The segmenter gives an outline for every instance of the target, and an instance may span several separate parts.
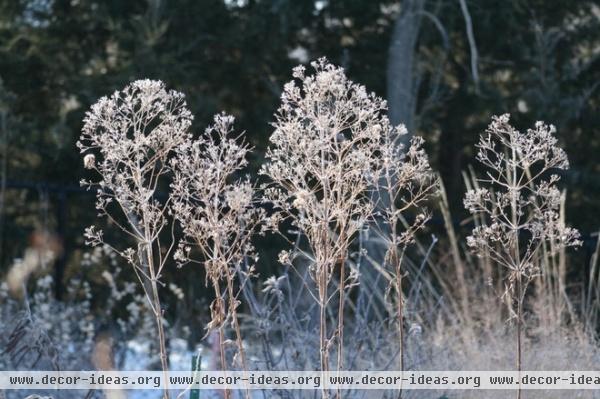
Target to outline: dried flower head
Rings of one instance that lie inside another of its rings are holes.
[[[255,205],[253,187],[247,178],[237,180],[235,175],[247,165],[246,156],[249,150],[248,145],[239,142],[239,137],[233,137],[233,117],[223,113],[215,116],[213,125],[207,128],[203,136],[196,140],[178,148],[177,153],[171,164],[174,170],[174,177],[172,185],[172,210],[182,227],[186,238],[181,242],[177,254],[179,262],[189,260],[190,246],[196,246],[201,252],[207,271],[207,278],[221,278],[225,272],[225,268],[235,267],[244,257],[253,253],[251,238],[264,216],[264,211]]]
[[[192,116],[186,105],[183,94],[175,91],[167,91],[161,81],[138,80],[125,87],[122,91],[116,91],[112,96],[101,98],[86,114],[81,137],[77,144],[81,151],[87,153],[84,158],[85,168],[95,168],[101,179],[97,182],[84,181],[83,185],[94,185],[98,187],[96,207],[101,215],[106,215],[117,221],[116,215],[110,216],[107,210],[110,204],[116,201],[131,227],[120,226],[133,236],[144,240],[155,237],[166,223],[163,205],[156,198],[156,190],[162,176],[168,172],[169,168],[167,160],[175,148],[189,139],[190,135],[188,130],[192,121]]]
[[[467,238],[467,245],[478,255],[487,257],[507,270],[505,291],[502,296],[510,298],[515,306],[513,313],[517,326],[516,368],[520,372],[522,365],[522,332],[524,309],[524,299],[528,285],[541,271],[538,254],[543,247],[551,254],[562,248],[582,245],[577,230],[565,226],[559,215],[560,193],[556,185],[560,177],[550,174],[554,169],[567,169],[569,164],[565,153],[557,144],[554,126],[537,121],[534,128],[521,133],[509,124],[509,114],[494,118],[479,141],[477,158],[486,168],[486,178],[476,179],[480,188],[467,191],[464,202],[465,207],[474,215],[478,215],[479,225],[473,229],[472,235]]]
[[[264,186],[264,200],[272,204],[282,218],[287,218],[307,238],[312,254],[306,254],[313,262],[308,269],[317,287],[316,299],[320,310],[320,350],[321,370],[329,370],[329,350],[334,339],[337,343],[337,368],[343,368],[343,345],[345,292],[357,279],[357,272],[345,273],[348,250],[357,232],[373,217],[376,204],[372,199],[373,190],[378,184],[385,169],[402,183],[417,182],[422,178],[420,173],[429,169],[418,142],[413,147],[409,162],[392,165],[396,156],[388,147],[402,131],[402,127],[393,127],[385,115],[386,102],[347,78],[342,68],[331,65],[324,58],[312,63],[314,74],[309,76],[301,65],[293,70],[294,81],[285,84],[280,106],[275,116],[274,131],[270,139],[271,144],[267,152],[268,161],[261,170],[262,174],[268,176],[273,184]],[[338,283],[335,288],[338,293],[337,327],[332,337],[328,339],[326,309],[331,299],[330,290],[334,277]],[[279,256],[280,262],[289,265],[292,257],[286,251]]]
[[[192,116],[185,103],[183,94],[175,91],[167,91],[161,81],[137,80],[111,96],[101,98],[86,115],[81,136],[77,144],[84,156],[84,166],[97,172],[100,178],[98,182],[82,181],[83,185],[98,187],[96,206],[100,216],[105,216],[136,242],[137,250],[132,248],[120,249],[110,246],[133,266],[155,318],[161,357],[161,363],[165,378],[168,367],[162,309],[158,292],[158,283],[172,247],[168,245],[166,253],[160,242],[161,231],[172,222],[167,213],[170,198],[159,198],[157,191],[159,185],[165,185],[164,180],[170,171],[169,159],[173,156],[175,150],[189,141],[191,137],[188,131],[192,121]],[[106,244],[102,232],[91,227],[85,233],[87,242],[92,245]]]
[[[226,367],[224,350],[227,342],[223,342],[223,327],[229,320],[236,333],[234,364],[239,363],[244,370],[248,370],[236,308],[241,304],[238,298],[240,288],[235,287],[236,278],[241,279],[239,287],[243,287],[253,273],[253,267],[244,270],[241,264],[246,260],[257,259],[251,239],[264,218],[264,211],[256,206],[254,199],[254,189],[248,178],[240,179],[235,176],[247,164],[246,157],[250,147],[244,143],[239,143],[239,137],[233,136],[234,117],[222,113],[214,117],[214,124],[206,129],[202,137],[178,148],[176,158],[171,162],[174,172],[172,187],[172,212],[181,224],[185,236],[175,254],[180,264],[190,260],[191,247],[197,248],[201,256],[200,262],[205,266],[207,283],[212,285],[216,298],[211,304],[211,319],[206,330],[220,329],[220,349],[222,366]],[[221,281],[225,282],[223,289]]]
[[[505,114],[494,118],[479,142],[477,158],[487,169],[486,178],[478,179],[481,187],[467,192],[464,201],[465,208],[473,214],[481,214],[486,223],[475,228],[471,236],[467,237],[467,244],[476,253],[489,255],[498,263],[517,273],[526,273],[537,268],[525,267],[532,263],[535,255],[542,245],[549,244],[549,251],[555,251],[568,246],[577,246],[581,244],[577,230],[564,226],[559,219],[560,192],[556,186],[560,176],[550,173],[556,169],[567,169],[569,165],[566,154],[557,144],[554,126],[537,122],[534,129],[529,129],[523,134],[509,124],[509,115]]]
[[[84,167],[87,169],[93,169],[95,166],[95,155],[93,154],[86,154],[83,159]]]
[[[365,87],[354,83],[347,78],[342,68],[330,64],[323,58],[311,64],[315,75],[306,75],[304,67],[295,67],[293,75],[297,80],[286,83],[274,124],[275,130],[270,139],[271,144],[267,153],[268,163],[262,167],[261,173],[268,176],[274,184],[265,188],[265,200],[270,202],[306,234],[316,258],[316,271],[323,267],[333,267],[339,258],[343,258],[350,239],[371,215],[373,208],[368,191],[376,178],[380,157],[382,129],[389,129],[389,121],[382,113],[386,107],[385,101],[366,91]]]

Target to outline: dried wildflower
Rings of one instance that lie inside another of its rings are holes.
[[[261,168],[261,173],[268,176],[275,185],[265,188],[265,200],[273,204],[300,229],[307,235],[317,259],[317,273],[324,268],[332,268],[336,262],[345,252],[348,241],[361,225],[362,221],[369,217],[373,207],[368,197],[368,190],[373,181],[379,160],[380,128],[388,120],[380,114],[385,108],[385,101],[367,92],[365,88],[347,79],[342,68],[335,67],[324,59],[311,63],[316,73],[307,77],[303,67],[295,67],[293,76],[300,81],[301,86],[297,86],[295,80],[286,84],[282,97],[282,103],[276,114],[275,130],[270,139],[271,144],[267,153],[268,163]],[[323,235],[323,230],[332,231]]]
[[[96,207],[101,215],[117,220],[116,215],[110,215],[107,208],[113,202],[117,203],[130,226],[118,225],[137,238],[148,241],[154,239],[167,222],[163,210],[163,205],[156,199],[156,189],[161,179],[169,170],[167,159],[175,148],[188,140],[190,136],[188,130],[192,120],[192,115],[186,107],[183,94],[173,91],[167,91],[161,81],[138,80],[109,97],[102,97],[86,114],[81,137],[77,144],[81,151],[87,153],[84,158],[84,166],[89,169],[95,168],[100,176],[100,180],[92,184],[98,187]]]
[[[95,166],[95,155],[93,154],[86,154],[84,157],[83,161],[85,169],[93,169]]]
[[[245,371],[247,367],[237,315],[238,300],[235,285],[236,276],[240,276],[243,280],[250,277],[253,269],[242,271],[240,263],[257,258],[251,240],[252,236],[257,232],[264,217],[264,211],[256,206],[254,198],[254,188],[248,179],[236,179],[236,174],[247,164],[246,156],[250,148],[233,135],[234,117],[222,113],[214,117],[214,124],[208,128],[199,139],[178,148],[176,157],[172,162],[174,177],[172,185],[173,213],[182,226],[185,237],[180,243],[174,257],[180,264],[189,261],[191,247],[197,248],[201,256],[199,260],[206,268],[206,279],[213,287],[216,298],[211,307],[212,320],[207,327],[209,331],[218,327],[221,339],[223,336],[223,323],[230,317],[236,333],[239,358]],[[222,363],[225,367],[223,345],[220,344]],[[221,292],[221,280],[226,282],[225,292]],[[244,285],[246,281],[241,281],[240,286]],[[223,298],[227,298],[227,307]]]
[[[468,191],[465,196],[464,205],[472,214],[481,214],[486,218],[487,223],[474,229],[472,234],[467,240],[469,247],[479,254],[488,254],[501,265],[516,273],[522,273],[525,265],[532,261],[536,253],[545,242],[553,252],[567,246],[577,246],[581,244],[577,231],[559,224],[560,193],[556,185],[559,180],[558,175],[550,175],[548,180],[543,180],[550,170],[557,169],[568,169],[568,161],[565,153],[557,144],[554,127],[537,121],[534,129],[530,129],[525,133],[521,133],[509,125],[509,115],[504,115],[494,118],[478,145],[479,150],[477,158],[488,170],[487,177],[478,180],[483,187]]]
[[[511,295],[516,304],[517,340],[517,369],[521,371],[521,331],[523,312],[523,303],[528,283],[541,271],[536,262],[538,253],[545,247],[550,253],[566,247],[582,245],[577,230],[564,226],[559,219],[560,193],[556,185],[559,179],[557,175],[546,176],[554,169],[567,169],[569,165],[566,154],[557,144],[554,126],[537,121],[534,128],[521,133],[509,124],[509,114],[495,117],[479,141],[477,158],[487,169],[485,178],[477,179],[482,188],[467,191],[464,201],[465,208],[473,214],[479,215],[484,224],[474,228],[467,240],[468,247],[479,255],[487,256],[508,271],[508,287],[504,295]]]
[[[283,290],[283,284],[286,279],[285,275],[277,277],[272,276],[263,282],[263,287],[262,292],[268,294],[272,295],[276,297],[280,300],[284,297]]]
[[[176,148],[188,142],[190,138],[188,130],[192,121],[192,116],[185,103],[183,94],[175,91],[167,91],[162,81],[138,80],[107,97],[101,98],[86,115],[81,136],[77,144],[84,156],[84,166],[97,172],[100,178],[97,182],[82,181],[85,186],[98,186],[96,208],[101,216],[105,216],[136,242],[137,251],[128,248],[122,251],[111,246],[115,251],[123,256],[134,268],[148,299],[156,320],[160,347],[162,368],[165,373],[168,369],[162,311],[158,294],[158,282],[171,248],[165,254],[159,240],[162,230],[172,222],[167,218],[168,200],[159,200],[157,193],[158,187],[170,171],[169,161]],[[85,236],[90,245],[104,244],[102,232],[91,227],[86,230]],[[168,392],[165,387],[164,396]]]
[[[319,306],[323,312],[328,302],[327,289],[333,277],[333,269],[346,255],[348,246],[358,227],[371,213],[372,207],[367,194],[378,160],[376,155],[379,141],[379,131],[375,126],[379,124],[381,117],[380,113],[386,107],[384,101],[366,92],[365,88],[348,80],[343,70],[330,64],[324,59],[311,63],[316,73],[308,77],[303,67],[294,68],[293,77],[299,80],[299,87],[294,80],[286,84],[282,96],[282,103],[276,114],[275,130],[270,139],[271,145],[267,154],[269,161],[261,171],[275,183],[275,189],[266,191],[266,199],[272,203],[306,235],[315,257],[315,263],[311,273],[319,288]],[[325,371],[328,366],[324,338],[322,338],[322,367]],[[342,288],[346,279],[340,276]]]
[[[281,265],[286,265],[291,263],[291,257],[289,251],[284,250],[279,253],[278,258],[279,263],[283,264]]]
[[[395,145],[397,137],[405,133],[404,127],[393,127],[384,113],[386,102],[347,78],[342,68],[333,66],[323,58],[311,64],[315,73],[308,76],[303,66],[294,68],[293,75],[296,80],[285,84],[281,104],[275,116],[274,131],[270,138],[271,144],[267,152],[268,161],[260,171],[274,183],[264,187],[264,200],[274,205],[281,218],[290,219],[293,225],[305,234],[312,250],[315,262],[309,269],[318,289],[319,306],[321,310],[321,368],[327,371],[329,346],[326,330],[325,309],[331,297],[328,291],[336,266],[340,268],[338,323],[337,335],[338,347],[338,367],[342,366],[344,291],[357,273],[345,274],[345,262],[349,246],[356,234],[373,215],[376,204],[371,198],[373,189],[384,175],[395,181],[393,188],[415,186],[407,191],[413,194],[405,205],[423,200],[431,190],[431,175],[421,140],[416,139],[406,154],[401,153],[402,148]],[[289,257],[285,253],[280,256],[280,262],[289,263]],[[420,227],[427,218],[419,217],[415,223]],[[410,241],[409,234],[402,239]]]
[[[90,226],[86,228],[85,227],[84,236],[86,239],[85,244],[94,247],[101,245],[102,245],[103,241],[103,234],[102,230],[97,230],[95,226]]]
[[[404,370],[404,308],[402,287],[403,278],[406,273],[402,268],[402,261],[406,247],[414,242],[417,231],[424,227],[430,216],[423,205],[437,190],[437,180],[432,171],[426,154],[423,148],[424,140],[416,136],[412,139],[408,148],[402,143],[402,137],[408,133],[404,125],[392,127],[387,120],[383,120],[377,130],[381,132],[380,163],[373,197],[376,201],[377,215],[371,229],[375,234],[379,242],[384,245],[383,266],[389,271],[392,278],[390,282],[396,292],[395,296],[398,325],[398,337],[400,350],[399,359],[400,370]]]
[[[179,260],[187,260],[190,252],[190,245],[196,246],[201,252],[207,271],[207,279],[219,279],[226,274],[226,269],[236,266],[248,255],[254,252],[250,239],[263,217],[264,211],[256,206],[253,199],[254,189],[248,179],[235,179],[235,174],[248,164],[245,158],[249,149],[248,145],[238,143],[236,138],[232,137],[233,129],[233,117],[225,114],[220,114],[214,117],[214,125],[210,126],[199,139],[178,148],[176,156],[172,163],[174,170],[174,177],[172,185],[173,213],[182,226],[186,239],[180,242]]]

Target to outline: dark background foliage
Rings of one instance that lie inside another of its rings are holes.
[[[474,145],[493,114],[511,112],[515,125],[524,130],[539,119],[557,125],[559,139],[569,155],[572,169],[563,177],[568,196],[568,223],[578,227],[587,238],[599,228],[600,152],[600,5],[596,1],[524,0],[503,1],[405,0],[398,2],[374,0],[105,0],[0,0],[0,166],[2,174],[0,221],[0,275],[22,254],[34,230],[47,230],[61,237],[65,251],[58,261],[58,277],[64,280],[75,273],[83,249],[83,228],[94,222],[93,196],[79,189],[76,182],[86,174],[74,143],[79,135],[85,111],[99,98],[139,78],[163,79],[169,87],[184,92],[195,118],[194,130],[200,133],[220,109],[236,116],[238,129],[246,131],[254,148],[250,173],[255,173],[262,160],[271,130],[270,123],[284,83],[291,79],[292,66],[323,56],[344,67],[351,78],[390,100],[390,109],[416,133],[425,137],[433,166],[441,174],[449,196],[452,213],[457,222],[466,217],[461,204],[464,188],[461,172],[473,163]],[[268,255],[273,249],[272,239],[260,241],[263,268],[276,267]],[[407,93],[400,101],[393,95],[398,86]],[[185,282],[197,285],[200,277]]]

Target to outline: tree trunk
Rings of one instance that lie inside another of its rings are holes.
[[[415,67],[416,57],[416,46],[420,29],[424,6],[424,0],[406,0],[401,3],[401,11],[394,24],[391,40],[388,52],[387,75],[387,95],[390,121],[395,125],[404,123],[411,136],[416,125],[415,118],[418,83]]]

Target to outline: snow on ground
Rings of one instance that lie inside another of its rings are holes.
[[[195,351],[189,349],[185,340],[181,339],[173,339],[169,341],[169,362],[171,370],[180,371],[191,371],[192,367],[192,358],[201,355],[201,370],[207,370],[211,369],[211,355],[210,350],[202,346],[198,346]],[[149,370],[152,362],[148,342],[144,342],[135,340],[128,342],[123,371]],[[125,393],[127,399],[162,399],[162,391],[158,390],[128,390]],[[223,393],[218,391],[201,390],[199,397],[203,399],[223,399]],[[171,398],[176,399],[187,399],[191,397],[189,391],[186,392],[171,390]],[[252,398],[265,398],[263,391],[256,390],[252,392]],[[234,391],[233,399],[234,398],[243,396],[236,396]],[[241,391],[236,392],[241,395]]]

